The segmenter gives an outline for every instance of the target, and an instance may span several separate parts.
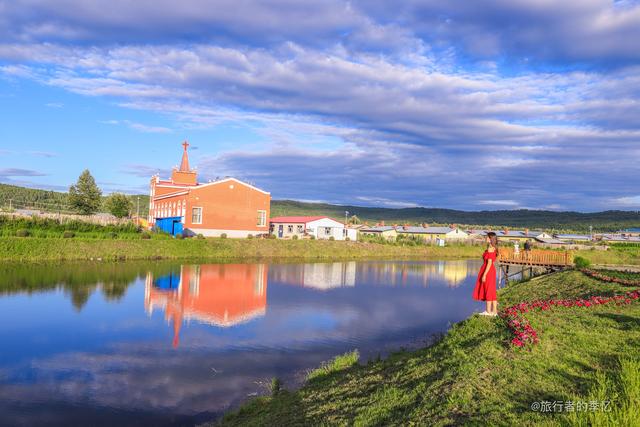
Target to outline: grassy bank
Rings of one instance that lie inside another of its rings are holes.
[[[323,260],[390,258],[402,259],[417,258],[429,258],[433,259],[475,257],[481,256],[482,248],[469,246],[436,247],[383,245],[370,243],[309,240],[233,239],[162,239],[156,240],[100,239],[86,239],[82,238],[64,239],[4,237],[0,239],[0,261],[60,261],[101,259],[106,260],[187,259],[219,260],[232,259],[253,259],[257,260],[280,259]]]
[[[600,250],[581,250],[575,252],[576,256],[580,256],[590,261],[592,264],[607,265],[623,264],[628,265],[640,265],[640,247],[611,246],[608,250],[604,251]]]
[[[590,307],[558,307],[544,311],[530,311],[526,317],[539,336],[539,344],[522,349],[509,345],[512,336],[504,319],[474,316],[453,326],[446,336],[431,347],[416,351],[396,353],[384,361],[362,361],[355,365],[352,353],[314,373],[304,387],[296,392],[280,391],[273,396],[254,399],[239,410],[228,415],[220,422],[224,425],[445,425],[640,425],[640,303],[626,305],[609,304]],[[593,279],[577,271],[566,271],[511,285],[500,291],[500,307],[541,299],[571,299],[618,294],[629,291],[629,287]],[[532,406],[561,401],[572,403],[574,410],[551,413],[532,410]],[[576,411],[576,406],[597,401],[599,410]],[[610,411],[603,410],[607,400]]]
[[[245,259],[265,260],[274,259],[325,260],[390,258],[405,259],[435,259],[480,257],[483,249],[481,246],[472,246],[453,244],[443,247],[396,243],[398,244],[382,244],[371,242],[353,242],[306,240],[234,239],[211,238],[207,239],[173,239],[165,235],[151,234],[151,239],[142,239],[140,233],[132,234],[133,238],[121,231],[117,238],[72,237],[74,238],[28,237],[0,236],[0,261],[65,261],[101,259],[106,260],[190,259],[216,260]],[[593,264],[617,264],[640,265],[640,248],[613,248],[607,251],[586,250],[575,253],[587,259]]]

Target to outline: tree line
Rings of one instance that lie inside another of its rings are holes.
[[[148,209],[148,196],[129,196],[118,192],[105,196],[88,169],[82,172],[76,183],[70,186],[68,193],[36,189],[0,184],[0,199],[5,207],[14,208],[20,207],[37,209],[50,212],[63,211],[70,211],[84,215],[91,215],[101,211],[110,213],[118,218],[124,218],[132,215],[135,211],[134,197],[140,197],[140,216],[146,216]]]

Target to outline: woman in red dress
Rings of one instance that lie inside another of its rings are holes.
[[[483,255],[484,262],[478,274],[477,280],[473,294],[473,298],[480,301],[486,301],[486,310],[479,314],[483,315],[496,316],[497,312],[496,279],[496,274],[495,263],[498,253],[498,246],[497,235],[493,232],[489,232],[486,239],[488,246]]]

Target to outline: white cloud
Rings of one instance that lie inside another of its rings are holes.
[[[161,126],[152,126],[131,121],[127,120],[103,120],[105,121],[100,121],[100,123],[112,125],[118,125],[122,124],[134,130],[146,133],[170,133],[174,131],[169,128]]]

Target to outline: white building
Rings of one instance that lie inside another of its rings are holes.
[[[270,233],[281,239],[290,239],[297,235],[300,238],[308,238],[312,236],[317,239],[330,239],[332,236],[334,240],[345,240],[347,237],[353,241],[357,240],[357,230],[352,228],[345,228],[344,223],[337,221],[326,216],[288,216],[284,217],[275,217],[270,220]]]
[[[399,226],[395,228],[398,234],[412,235],[421,237],[425,240],[433,241],[456,240],[469,239],[469,234],[462,230],[456,227],[444,227],[422,226]]]

